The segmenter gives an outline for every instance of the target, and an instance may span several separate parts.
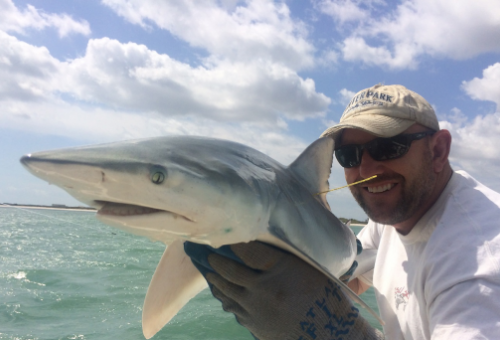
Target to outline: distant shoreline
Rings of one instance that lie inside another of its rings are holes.
[[[26,209],[49,210],[74,211],[95,212],[98,210],[90,207],[77,207],[55,206],[32,205],[11,204],[5,203],[0,203],[0,208],[13,208]],[[367,224],[360,223],[351,223],[350,226],[353,227],[363,227]]]
[[[58,206],[54,206],[32,205],[26,205],[14,204],[1,203],[0,208],[12,208],[17,209],[15,208],[24,209],[49,210],[56,210],[75,211],[94,212],[98,211],[96,209],[88,207],[74,207]]]

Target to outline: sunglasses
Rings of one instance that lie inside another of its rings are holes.
[[[343,145],[335,150],[335,156],[342,167],[347,168],[355,167],[360,165],[364,149],[366,149],[371,157],[375,160],[378,161],[390,160],[399,158],[405,155],[408,151],[413,141],[418,140],[435,133],[435,131],[426,131],[412,134],[402,134],[389,138],[377,138],[365,144],[360,145],[356,144]]]

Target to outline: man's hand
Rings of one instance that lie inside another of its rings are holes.
[[[344,295],[338,286],[321,273],[297,257],[274,247],[258,242],[242,243],[215,249],[207,246],[186,242],[185,250],[195,265],[206,278],[214,296],[221,301],[224,310],[235,314],[237,320],[260,340],[298,339],[336,339],[340,337],[344,339],[381,339],[382,335],[361,318],[358,311]]]

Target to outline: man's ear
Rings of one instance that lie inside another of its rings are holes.
[[[438,131],[432,136],[431,147],[433,158],[433,162],[434,172],[438,173],[442,172],[445,167],[448,163],[448,158],[450,151],[452,138],[450,133],[447,129],[443,129]]]

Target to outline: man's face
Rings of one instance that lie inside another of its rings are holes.
[[[430,199],[438,177],[433,170],[432,156],[427,137],[421,140],[413,141],[409,150],[403,157],[397,159],[381,161],[376,161],[364,150],[360,166],[344,169],[347,183],[351,183],[377,175],[374,180],[350,187],[351,192],[358,203],[373,221],[385,224],[394,225],[404,222],[420,213]],[[374,139],[374,135],[355,129],[345,129],[342,135],[341,144],[364,144]],[[415,124],[403,133],[413,133],[427,131],[425,127]]]

